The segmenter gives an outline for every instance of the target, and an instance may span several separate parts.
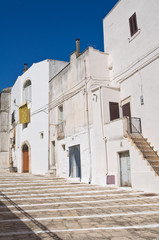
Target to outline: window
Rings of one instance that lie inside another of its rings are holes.
[[[129,19],[130,32],[131,38],[138,30],[137,22],[136,13],[134,13]]]
[[[110,115],[110,119],[111,121],[119,118],[119,104],[116,102],[109,102]]]
[[[15,111],[13,111],[11,118],[11,123],[13,124],[15,121]]]
[[[59,123],[63,122],[63,105],[62,105],[58,107],[58,121]]]
[[[31,81],[29,80],[27,80],[24,85],[23,90],[23,100],[27,102],[31,102]]]
[[[56,158],[55,145],[55,141],[52,141],[52,156],[51,163],[51,167],[56,166]]]

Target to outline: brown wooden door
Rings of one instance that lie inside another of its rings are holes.
[[[130,106],[130,102],[129,102],[124,105],[122,107],[123,116],[127,116],[127,117],[131,118],[131,113]]]
[[[29,152],[27,151],[23,151],[23,172],[29,172]]]

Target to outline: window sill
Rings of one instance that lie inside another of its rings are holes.
[[[138,29],[138,30],[132,37],[128,38],[130,44],[131,40],[132,41],[140,34],[141,30],[142,29]]]

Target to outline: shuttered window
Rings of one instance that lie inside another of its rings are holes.
[[[138,30],[137,22],[136,13],[134,13],[129,19],[130,32],[131,38]]]
[[[119,104],[116,102],[109,102],[110,115],[110,119],[111,121],[119,118]]]

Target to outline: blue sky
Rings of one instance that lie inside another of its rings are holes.
[[[1,2],[0,13],[0,91],[4,88],[12,86],[19,75],[21,75],[24,67],[24,63],[28,63],[29,68],[33,63],[48,59],[54,59],[58,60],[69,61],[70,54],[76,49],[75,41],[76,38],[80,38],[81,51],[82,51],[89,46],[96,48],[103,51],[103,25],[102,20],[106,15],[119,0],[81,0],[77,1],[73,0],[60,0],[56,1],[52,0],[6,0]]]

